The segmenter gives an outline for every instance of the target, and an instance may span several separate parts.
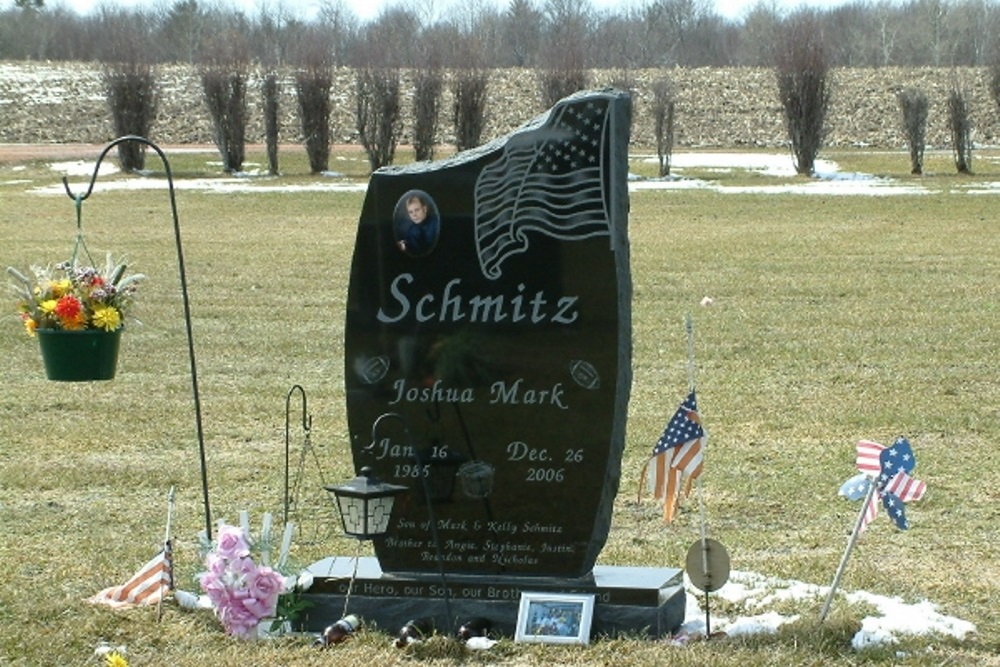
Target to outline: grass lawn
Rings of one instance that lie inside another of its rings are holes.
[[[204,525],[196,432],[173,232],[166,190],[102,190],[103,177],[83,209],[83,228],[91,251],[126,253],[132,270],[147,274],[136,315],[125,334],[117,379],[108,383],[63,384],[45,381],[36,342],[25,335],[11,305],[0,322],[0,477],[0,663],[14,665],[87,665],[99,641],[126,645],[131,666],[394,664],[402,663],[735,666],[850,664],[1000,665],[1000,624],[995,613],[1000,567],[1000,456],[995,447],[1000,438],[1000,236],[997,232],[998,195],[969,194],[967,185],[1000,181],[993,153],[976,154],[975,176],[958,178],[940,155],[929,161],[935,173],[912,178],[907,156],[856,152],[820,156],[927,190],[920,195],[871,196],[724,194],[711,190],[646,190],[632,195],[630,229],[634,300],[634,375],[620,494],[602,564],[680,567],[699,530],[697,506],[690,502],[674,525],[663,525],[653,501],[636,502],[636,479],[649,450],[687,390],[685,314],[694,316],[700,409],[711,436],[702,480],[710,535],[728,547],[734,569],[828,586],[835,572],[858,507],[836,496],[839,484],[854,473],[854,443],[863,437],[888,444],[899,434],[908,436],[919,460],[914,475],[928,483],[928,495],[909,509],[912,529],[898,533],[882,514],[859,541],[841,587],[934,602],[941,612],[976,623],[977,632],[961,641],[921,635],[892,646],[854,652],[849,642],[870,609],[838,600],[825,624],[816,620],[823,599],[779,604],[778,611],[802,615],[777,633],[676,646],[637,638],[600,639],[587,647],[530,646],[504,641],[488,652],[464,653],[443,638],[404,652],[390,646],[388,634],[367,627],[348,642],[324,653],[295,638],[249,644],[225,637],[213,616],[165,606],[160,624],[153,609],[116,612],[81,601],[106,586],[122,582],[153,554],[162,538],[168,489],[178,489],[174,529],[178,587],[194,590],[199,565],[195,538]],[[297,383],[307,391],[313,439],[327,483],[352,477],[344,401],[342,346],[349,267],[362,192],[215,192],[181,189],[177,195],[191,300],[213,517],[234,520],[239,511],[280,513],[283,501],[286,394]],[[77,227],[70,198],[29,192],[59,179],[42,161],[0,165],[0,267],[56,262],[70,255]],[[330,554],[353,555],[356,545],[316,512],[306,516],[292,556],[303,565]],[[181,153],[169,156],[177,181],[219,175],[216,155]],[[278,184],[314,184],[301,153],[288,154]],[[336,154],[330,167],[364,183],[367,167],[359,152]],[[302,501],[327,510],[317,467],[307,466]],[[699,175],[724,184],[763,180],[737,171]],[[720,605],[716,614],[754,613]],[[293,445],[301,443],[293,411]]]

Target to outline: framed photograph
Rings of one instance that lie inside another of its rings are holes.
[[[565,594],[522,592],[521,596],[515,636],[515,642],[531,642],[561,644],[588,644],[594,608],[594,594]]]

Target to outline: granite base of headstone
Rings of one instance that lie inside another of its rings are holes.
[[[590,576],[574,579],[555,577],[509,577],[466,575],[446,575],[443,581],[439,575],[383,573],[375,557],[359,558],[354,579],[355,559],[348,557],[330,557],[314,563],[309,569],[314,577],[314,584],[304,597],[311,605],[302,619],[302,631],[318,633],[345,614],[345,599],[348,613],[358,615],[368,627],[394,634],[410,620],[432,618],[438,633],[452,635],[463,622],[473,618],[487,618],[495,636],[515,637],[522,591],[549,594],[587,594],[595,596],[590,637],[641,636],[656,638],[672,635],[684,621],[685,599],[682,569],[596,565]]]

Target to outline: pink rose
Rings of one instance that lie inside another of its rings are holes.
[[[244,637],[248,637],[255,629],[259,619],[256,615],[242,604],[237,603],[235,604],[229,604],[217,609],[217,614],[227,633],[234,636]]]
[[[284,590],[284,578],[268,566],[262,566],[247,576],[247,591],[248,595],[270,609],[269,615],[273,614],[279,596]]]
[[[257,566],[253,559],[247,556],[238,558],[228,563],[227,568],[231,576],[235,578],[242,579],[247,577],[257,570]]]
[[[261,619],[275,615],[276,611],[276,605],[277,597],[274,601],[275,604],[270,604],[266,601],[259,600],[250,597],[241,601],[246,610],[253,614],[256,618]]]
[[[205,560],[205,564],[207,571],[218,578],[222,578],[226,572],[227,561],[213,552],[208,554]]]
[[[201,575],[199,580],[202,590],[209,598],[212,602],[214,607],[218,607],[222,601],[226,599],[229,595],[229,591],[225,584],[223,579],[214,573],[210,572],[206,572]]]
[[[249,555],[249,546],[241,529],[238,527],[227,525],[222,525],[219,530],[217,540],[216,553],[221,557],[225,559],[231,559],[245,557]]]

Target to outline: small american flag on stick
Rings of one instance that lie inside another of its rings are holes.
[[[688,497],[693,482],[703,471],[703,448],[707,435],[701,424],[697,410],[696,393],[692,391],[674,414],[654,447],[650,458],[643,469],[642,478],[650,471],[651,484],[655,497],[664,501],[664,518],[667,523],[672,522],[679,504],[681,494]]]
[[[102,604],[121,609],[154,604],[158,605],[158,620],[162,613],[162,601],[174,589],[172,550],[170,536],[175,494],[172,486],[168,495],[168,506],[165,535],[162,549],[124,584],[103,589],[86,601],[93,604]]]
[[[169,543],[163,549],[122,585],[106,588],[86,600],[94,604],[103,604],[116,608],[127,608],[160,603],[172,588],[172,559]]]

